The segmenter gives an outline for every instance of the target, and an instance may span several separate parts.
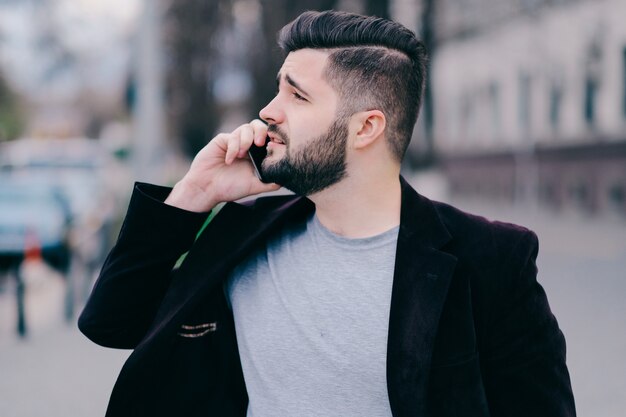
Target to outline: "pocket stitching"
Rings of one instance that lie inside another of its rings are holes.
[[[196,338],[201,337],[213,332],[217,331],[217,322],[210,322],[196,325],[188,325],[184,324],[179,328],[183,331],[176,333],[180,336],[186,338]]]

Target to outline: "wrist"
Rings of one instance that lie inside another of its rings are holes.
[[[208,212],[214,208],[219,202],[213,198],[202,188],[183,179],[176,184],[164,202],[166,204],[185,210],[199,213]]]

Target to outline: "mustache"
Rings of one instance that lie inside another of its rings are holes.
[[[289,140],[288,136],[276,125],[274,124],[268,124],[267,132],[269,133],[273,133],[278,136],[279,136],[282,141],[286,146],[288,144]]]

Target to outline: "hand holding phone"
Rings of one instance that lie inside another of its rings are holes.
[[[246,152],[249,152],[250,157],[258,171],[257,175],[262,174],[262,162],[266,154],[265,146],[257,147],[251,142],[264,138],[267,144],[267,127],[261,120],[254,120],[249,123],[242,125],[230,133],[220,133],[198,152],[185,176],[175,185],[170,195],[166,199],[164,203],[190,211],[199,212],[207,212],[221,202],[234,201],[252,195],[277,190],[281,187],[277,184],[265,182],[260,178],[255,178],[250,175],[250,167]]]

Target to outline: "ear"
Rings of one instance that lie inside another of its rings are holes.
[[[353,148],[358,150],[366,148],[383,136],[386,124],[386,120],[384,114],[379,110],[369,110],[356,113],[352,121],[355,134],[353,141]]]

